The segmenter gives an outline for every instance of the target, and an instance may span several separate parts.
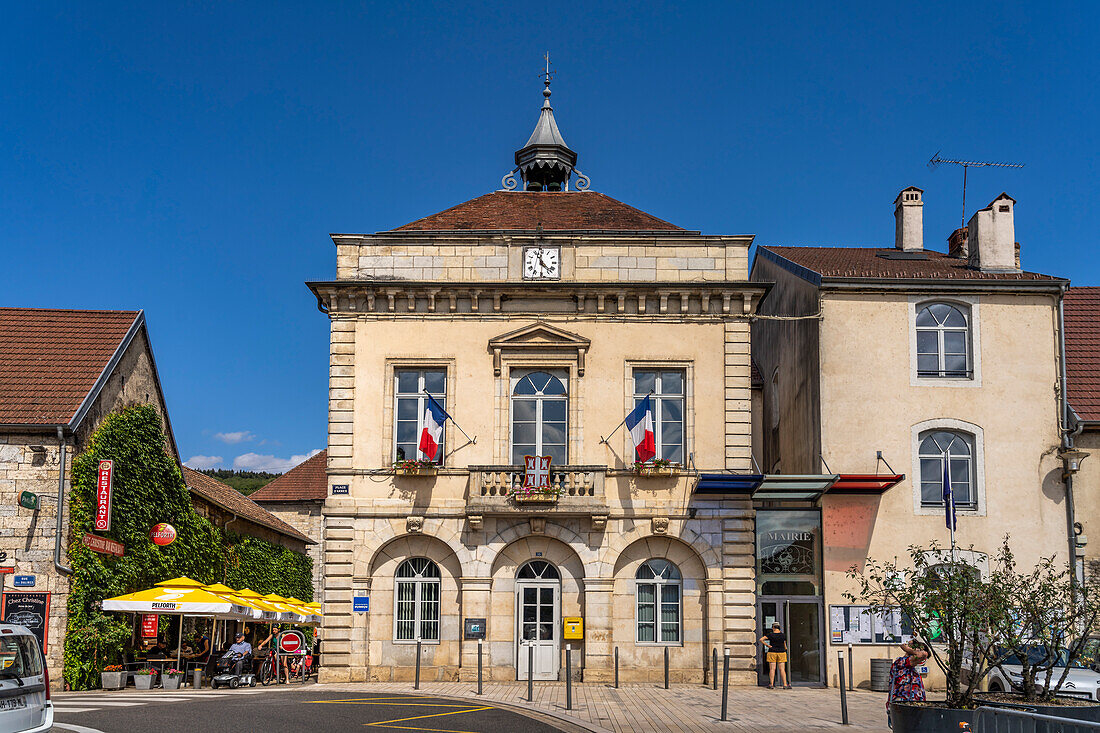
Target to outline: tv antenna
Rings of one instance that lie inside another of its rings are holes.
[[[930,169],[934,169],[941,164],[949,164],[963,166],[962,210],[961,227],[966,226],[965,219],[965,204],[967,180],[967,172],[969,167],[991,167],[1014,168],[1022,168],[1026,165],[1021,163],[982,161],[969,161],[941,158],[939,150],[929,161],[928,165]]]

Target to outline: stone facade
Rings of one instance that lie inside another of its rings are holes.
[[[273,502],[265,500],[262,504],[263,508],[317,543],[312,545],[307,545],[304,551],[313,561],[313,600],[318,601],[322,600],[324,563],[323,552],[323,521],[322,508],[323,502],[315,501]]]
[[[617,648],[622,681],[659,680],[667,647],[673,680],[709,680],[711,650],[731,649],[735,681],[754,680],[755,624],[751,503],[741,497],[696,495],[693,490],[700,470],[752,471],[749,318],[765,289],[746,283],[749,237],[705,237],[693,232],[589,234],[559,231],[487,235],[390,231],[376,235],[337,235],[337,281],[310,284],[331,320],[328,483],[349,488],[326,499],[324,510],[324,681],[412,679],[417,644],[397,634],[395,587],[400,566],[408,559],[428,558],[438,567],[439,634],[422,645],[422,679],[471,679],[476,675],[477,641],[463,637],[463,620],[485,619],[485,672],[492,680],[520,677],[520,589],[526,564],[537,559],[553,567],[554,627],[567,617],[584,618],[583,639],[556,638],[545,679],[562,674],[565,644],[573,645],[575,667],[585,681],[611,680]],[[549,505],[519,503],[506,494],[518,479],[511,455],[511,394],[517,380],[535,369],[559,374],[568,392],[567,462],[552,474],[564,493]],[[632,468],[633,447],[622,428],[611,434],[634,404],[634,371],[670,369],[684,376],[683,463],[669,476],[639,476]],[[445,462],[427,475],[395,475],[395,374],[404,369],[437,369],[446,373]],[[675,643],[639,642],[639,568],[650,559],[668,560],[679,570],[679,629]],[[520,265],[525,246],[560,247],[560,279],[525,282]],[[370,613],[353,613],[352,598],[369,596]]]

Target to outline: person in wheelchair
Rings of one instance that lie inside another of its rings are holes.
[[[252,646],[245,639],[245,633],[237,633],[235,637],[235,643],[231,645],[228,652],[235,655],[233,662],[233,674],[240,676],[247,663],[249,670],[247,671],[252,672]]]

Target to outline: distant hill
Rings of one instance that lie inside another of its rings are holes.
[[[208,475],[230,486],[245,495],[251,494],[283,474],[277,473],[246,471],[238,471],[227,469],[204,469],[201,473]]]

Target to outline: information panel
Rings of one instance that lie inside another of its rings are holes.
[[[24,626],[37,637],[44,655],[47,651],[49,610],[50,604],[50,593],[42,592],[4,592],[0,609],[0,619],[6,623]]]
[[[879,644],[898,644],[912,641],[912,629],[906,617],[897,608],[881,613],[872,613],[869,606],[853,605],[833,605],[829,607],[830,627],[830,639],[833,644],[851,644],[856,645]]]

